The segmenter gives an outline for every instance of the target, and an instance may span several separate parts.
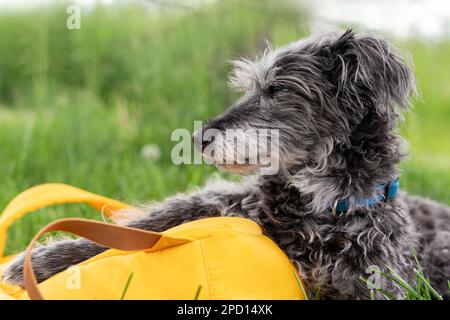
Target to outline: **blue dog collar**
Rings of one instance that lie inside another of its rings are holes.
[[[383,201],[387,201],[388,200],[393,199],[397,196],[399,188],[399,178],[396,178],[395,180],[389,183],[381,184],[376,189],[380,191],[376,197],[370,198],[357,199],[354,203],[355,206],[360,207],[369,207],[379,203]],[[340,199],[337,203],[334,210],[339,213],[343,213],[348,211],[350,207],[349,199]]]

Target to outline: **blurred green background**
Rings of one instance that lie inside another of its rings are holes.
[[[66,6],[54,6],[4,13],[0,17],[0,209],[4,207],[17,193],[31,186],[47,182],[63,182],[133,203],[157,200],[200,184],[217,171],[214,167],[203,165],[173,165],[169,157],[174,143],[170,141],[171,132],[176,128],[193,129],[193,122],[218,114],[238,96],[227,88],[227,76],[230,71],[228,60],[241,56],[251,56],[260,52],[267,38],[278,46],[310,34],[307,10],[284,1],[269,1],[243,0],[214,2],[195,8],[186,7],[179,10],[149,10],[141,4],[132,2],[116,5],[98,5],[82,15],[81,30],[67,30],[66,25]],[[400,40],[393,38],[395,44],[406,48],[412,53],[422,99],[417,99],[400,130],[410,141],[411,158],[404,163],[401,184],[405,190],[450,204],[450,41]],[[68,205],[42,210],[17,222],[10,231],[7,249],[11,252],[23,249],[35,232],[47,222],[61,216],[81,216],[97,218],[99,214],[82,205]]]

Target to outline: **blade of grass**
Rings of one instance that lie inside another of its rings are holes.
[[[294,271],[294,274],[298,284],[305,298],[305,300],[309,300],[309,298],[304,288],[298,275],[296,271]]]
[[[366,284],[369,290],[376,289],[372,283],[370,282],[369,282],[368,278],[366,278],[362,276],[361,275],[359,279]]]
[[[419,298],[416,291],[398,274],[395,270],[388,266],[385,267],[389,270],[389,271],[391,275],[387,274],[383,272],[380,272],[380,274],[386,277],[387,277],[393,281],[398,284],[407,291],[407,294],[412,296],[413,298],[418,299],[420,299]]]
[[[417,277],[421,278],[420,279],[432,294],[439,300],[443,300],[442,296],[432,287],[428,280],[419,273],[416,273]]]
[[[420,300],[424,300],[421,298],[425,298],[426,300],[427,294],[425,287],[425,286],[421,280],[416,273],[416,290],[417,294],[420,298]],[[422,286],[424,286],[424,292],[422,295]]]
[[[426,283],[423,283],[423,282],[419,276],[419,275],[423,276],[423,273],[422,273],[417,274],[416,272],[416,278],[418,283],[418,287],[419,285],[423,285],[424,289],[424,296],[426,299],[427,300],[431,300],[430,288],[429,287]],[[419,289],[418,292],[420,295]]]
[[[421,265],[418,259],[418,257],[416,253],[415,249],[412,250],[412,255],[415,261],[419,271],[423,274],[423,270]]]
[[[374,290],[376,290],[378,291],[386,297],[387,299],[392,300],[397,300],[393,295],[383,289],[379,288],[375,288],[372,283],[369,282],[367,278],[361,277],[360,276],[360,280],[367,284],[367,285],[371,292]]]
[[[194,299],[194,300],[198,300],[200,292],[201,292],[202,287],[203,286],[199,285],[196,292]]]
[[[416,281],[417,293],[421,300],[431,300],[431,297],[429,287],[425,284],[423,282],[419,276],[420,274],[424,279],[425,277],[424,272],[417,255],[415,249],[412,250],[412,255],[418,268],[414,270],[416,277]],[[422,285],[423,287],[423,293],[421,292],[422,290]]]
[[[317,288],[314,299],[316,300],[320,300],[320,287],[318,290]]]
[[[124,300],[124,298],[128,290],[129,286],[134,274],[135,273],[131,272],[130,275],[129,275],[123,291],[121,296],[120,300]]]
[[[402,281],[390,275],[383,272],[380,272],[380,275],[392,281],[397,284],[402,288],[404,289],[407,295],[407,298],[410,300],[417,300],[417,295],[415,291],[407,284],[406,285],[402,283]]]
[[[387,299],[392,300],[398,300],[397,298],[385,290],[380,288],[380,289],[377,290],[382,293]]]

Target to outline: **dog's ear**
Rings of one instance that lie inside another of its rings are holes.
[[[413,70],[398,51],[386,41],[375,37],[367,36],[357,36],[352,30],[348,30],[322,48],[322,53],[325,58],[325,73],[334,86],[336,95],[347,107],[354,108],[358,106],[375,108],[375,112],[381,115],[390,115],[393,111],[396,115],[396,104],[406,109],[410,103],[409,99],[415,90],[415,80]]]

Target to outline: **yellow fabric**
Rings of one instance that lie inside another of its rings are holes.
[[[295,277],[295,268],[281,250],[269,238],[265,237],[257,224],[247,219],[231,217],[218,217],[198,220],[175,227],[162,233],[162,237],[151,249],[135,252],[127,252],[111,249],[49,279],[38,285],[45,299],[120,299],[131,272],[132,278],[125,295],[125,299],[193,299],[200,285],[199,299],[305,299]],[[48,185],[39,187],[32,192],[19,195],[5,210],[0,219],[0,228],[3,232],[7,230],[3,223],[11,224],[13,220],[36,208],[55,203],[76,202],[87,202],[100,210],[106,203],[113,208],[122,208],[127,206],[116,201],[64,185]],[[27,299],[27,294],[20,288],[0,282],[0,299]],[[0,258],[0,274],[10,258]],[[2,216],[7,212],[7,217]]]
[[[63,184],[54,183],[40,185],[33,187],[21,193],[13,199],[3,211],[0,217],[0,257],[2,257],[4,252],[7,236],[7,230],[12,223],[26,214],[44,207],[57,204],[72,203],[86,203],[98,210],[102,210],[108,216],[112,211],[129,207],[129,206],[116,200],[112,199],[88,192],[84,190],[71,186]]]

